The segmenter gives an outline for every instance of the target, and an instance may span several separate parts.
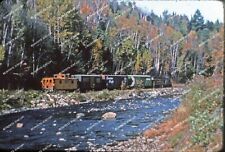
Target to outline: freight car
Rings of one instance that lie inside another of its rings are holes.
[[[72,75],[72,77],[78,79],[78,86],[81,92],[84,92],[90,90],[101,90],[106,88],[105,78],[104,77],[106,76],[102,75],[86,75],[80,74],[78,75]]]
[[[110,90],[117,89],[121,89],[121,85],[124,84],[126,86],[128,86],[128,79],[127,75],[106,75],[105,78],[106,88]]]
[[[43,89],[52,90],[74,90],[78,89],[78,79],[72,77],[68,74],[64,74],[58,73],[60,74],[54,74],[54,76],[52,77],[46,77],[41,80],[42,87]]]
[[[153,86],[153,84],[154,78],[148,75],[128,75],[128,84],[130,88],[152,88]]]
[[[82,92],[85,92],[91,90],[98,90],[107,89],[111,90],[115,89],[132,88],[146,88],[165,87],[169,87],[171,86],[171,82],[169,78],[168,77],[160,78],[155,78],[149,75],[87,75],[81,74],[73,75],[69,76],[69,74],[56,74],[52,77],[43,78],[41,82],[42,83],[42,87],[43,89],[60,90],[74,90],[78,89]]]

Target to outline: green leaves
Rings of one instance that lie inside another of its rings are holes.
[[[197,31],[204,28],[204,20],[203,16],[202,16],[200,11],[197,9],[193,17],[190,22],[191,29]]]

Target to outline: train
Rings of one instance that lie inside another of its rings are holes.
[[[109,89],[107,90],[122,89],[143,88],[148,88],[167,87],[171,87],[172,85],[171,81],[169,77],[157,78],[150,75],[94,75],[78,74],[74,75],[58,73],[59,74],[54,74],[53,77],[46,77],[42,78],[41,83],[42,89],[47,90],[63,90],[72,91],[77,90],[81,92],[84,92],[92,90],[98,90]]]

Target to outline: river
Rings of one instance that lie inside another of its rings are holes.
[[[64,107],[33,110],[29,110],[21,112],[7,114],[0,116],[0,149],[10,149],[31,150],[46,149],[50,150],[63,149],[75,147],[79,150],[88,150],[92,146],[100,147],[103,145],[132,138],[140,134],[145,130],[151,127],[164,119],[168,116],[169,111],[178,107],[180,103],[179,99],[170,97],[154,97],[156,98],[122,100],[112,101],[92,102],[76,105]],[[107,120],[102,120],[101,116],[105,113],[110,111],[116,113],[117,115],[115,119]],[[21,128],[16,127],[16,123],[24,123]]]

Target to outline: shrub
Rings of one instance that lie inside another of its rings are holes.
[[[190,110],[189,125],[190,123],[190,130],[192,134],[191,140],[193,144],[198,144],[202,146],[208,145],[213,136],[214,132],[215,134],[216,129],[221,128],[221,124],[219,123],[223,120],[222,119],[220,115],[221,112],[217,112],[222,108],[223,86],[223,82],[222,75],[215,75],[211,77],[195,76],[191,83],[187,86],[192,90],[184,96],[182,104]]]

